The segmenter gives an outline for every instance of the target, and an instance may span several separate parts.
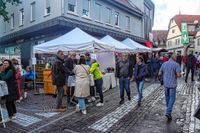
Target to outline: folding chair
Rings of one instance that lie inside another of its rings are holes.
[[[6,121],[3,114],[2,105],[3,103],[0,96],[0,109],[2,121],[0,123],[2,123],[4,127],[5,129],[6,127]]]
[[[5,81],[1,81],[0,79],[0,113],[1,111],[2,122],[0,122],[1,123],[3,123],[4,128],[6,128],[6,124],[4,123],[6,123],[5,119],[3,115],[2,104],[4,104],[3,100],[2,102],[2,97],[6,95],[8,95],[8,89],[7,85]]]

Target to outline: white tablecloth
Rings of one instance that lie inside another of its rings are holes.
[[[105,73],[107,74],[103,75],[103,92],[104,92],[110,89],[110,87],[115,88],[116,86],[116,81],[115,74],[113,73]]]
[[[6,127],[5,122],[6,122],[4,117],[3,116],[3,111],[1,105],[2,104],[1,101],[1,97],[6,96],[4,95],[8,95],[8,89],[7,85],[5,81],[0,81],[0,116],[2,117],[2,121],[0,123],[3,123],[4,129]]]

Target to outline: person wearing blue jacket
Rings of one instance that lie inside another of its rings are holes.
[[[25,76],[25,80],[28,81],[33,81],[34,79],[35,77],[36,79],[36,72],[33,71],[35,70],[31,70],[33,69],[29,66],[26,67],[26,72],[24,76]]]
[[[144,84],[144,80],[147,73],[147,66],[143,63],[144,61],[142,57],[138,57],[137,60],[137,64],[135,65],[134,76],[135,80],[138,93],[138,106],[142,105],[141,104],[141,103],[143,96],[142,91],[143,93]]]

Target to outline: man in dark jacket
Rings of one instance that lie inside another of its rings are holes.
[[[141,104],[141,103],[143,96],[144,80],[147,73],[147,68],[145,64],[144,65],[144,61],[142,57],[138,57],[137,60],[137,64],[135,66],[134,72],[134,76],[135,80],[138,93],[138,106],[142,105]]]
[[[73,70],[75,66],[76,65],[77,65],[76,53],[74,52],[70,52],[68,58],[65,63],[65,67],[71,71],[72,72],[69,76],[68,74],[66,78],[68,88],[67,91],[67,101],[69,105],[71,100],[72,102],[73,101],[74,104],[76,104],[76,102],[73,98],[72,101],[71,99],[74,94],[75,88],[75,73],[74,75]]]
[[[178,51],[177,56],[176,62],[181,66],[182,62],[182,57],[180,53]]]
[[[64,87],[66,79],[66,75],[70,73],[71,73],[68,69],[64,67],[64,55],[63,51],[59,50],[57,53],[57,55],[55,63],[53,64],[52,71],[52,77],[53,85],[55,85],[57,90],[57,104],[56,111],[60,112],[64,112],[65,110],[63,105],[62,104],[62,100],[64,91]]]
[[[119,62],[118,63],[116,66],[116,77],[119,78],[120,91],[120,95],[121,101],[120,100],[119,104],[123,104],[124,102],[124,90],[125,88],[128,98],[129,102],[131,100],[130,93],[130,79],[132,78],[133,70],[133,69],[130,62],[128,60],[128,55],[126,54],[124,55],[122,55],[122,60]]]
[[[188,73],[189,75],[190,69],[191,71],[191,81],[194,81],[194,68],[196,63],[196,59],[194,55],[193,56],[193,52],[189,52],[191,53],[186,57],[186,66],[187,70],[185,79],[185,83],[187,83]]]

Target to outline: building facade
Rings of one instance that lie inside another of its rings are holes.
[[[200,31],[198,31],[195,38],[195,52],[198,52],[200,55]]]
[[[144,44],[146,39],[148,39],[148,34],[152,29],[154,14],[154,4],[149,0],[91,0],[26,0],[22,0],[22,3],[18,6],[10,5],[6,8],[9,13],[10,19],[9,24],[8,22],[4,22],[2,18],[0,20],[0,53],[15,54],[21,54],[22,63],[25,65],[29,64],[32,54],[32,46],[51,40],[68,32],[74,28],[78,27],[90,34],[98,38],[100,38],[108,34],[120,40],[124,39],[128,37],[140,43]]]
[[[152,34],[153,32],[153,41],[154,45],[158,47],[159,48],[166,49],[167,35],[168,31],[166,30],[153,30]]]
[[[194,21],[197,20],[199,21],[200,19],[200,15],[176,15],[170,20],[168,28],[167,41],[167,49],[172,52],[178,52],[182,54],[185,54],[185,51],[195,51],[195,41],[194,41],[196,33]],[[185,45],[181,43],[182,35],[181,27],[181,23],[183,23],[183,22],[187,23],[189,39],[189,44],[185,44]]]

